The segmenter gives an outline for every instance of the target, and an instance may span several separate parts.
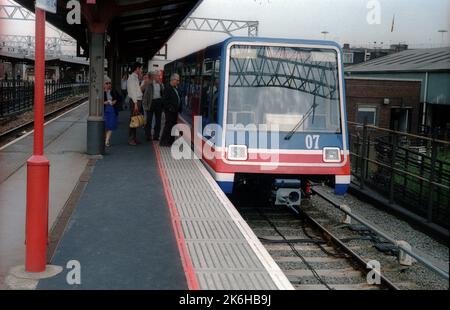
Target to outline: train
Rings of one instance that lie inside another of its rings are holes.
[[[275,204],[299,205],[303,196],[309,194],[311,185],[315,182],[329,182],[337,195],[344,195],[350,183],[350,159],[346,111],[342,48],[333,41],[252,37],[231,37],[223,41],[166,64],[164,68],[164,78],[167,82],[171,74],[176,73],[180,75],[179,91],[182,99],[182,108],[177,122],[190,130],[180,130],[184,140],[188,141],[222,190],[227,194],[232,194],[240,185],[251,184],[263,187],[270,191]]]

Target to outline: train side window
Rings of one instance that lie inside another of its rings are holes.
[[[213,123],[217,123],[218,119],[218,108],[219,86],[219,71],[220,61],[217,60],[213,61],[209,60],[204,63],[203,75],[201,93],[201,113],[203,120],[203,124]]]
[[[218,123],[218,108],[219,100],[220,78],[219,74],[220,68],[220,60],[218,59],[214,61],[213,79],[212,92],[212,96],[211,103],[212,101],[211,112],[211,118],[214,123]]]
[[[214,75],[213,80],[212,90],[211,93],[212,97],[211,102],[210,117],[212,121],[212,122],[217,123],[218,121],[218,109],[219,89],[219,76]]]
[[[203,120],[208,122],[209,112],[209,108],[211,100],[211,96],[210,95],[212,83],[211,78],[210,76],[203,76],[201,92],[201,115],[203,119]]]

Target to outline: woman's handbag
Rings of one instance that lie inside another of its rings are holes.
[[[144,115],[140,114],[139,114],[131,117],[131,120],[129,126],[131,128],[135,128],[142,127],[146,125],[146,121]]]

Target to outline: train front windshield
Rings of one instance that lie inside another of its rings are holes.
[[[270,128],[277,128],[281,131],[312,132],[328,132],[337,133],[341,132],[340,115],[339,81],[337,52],[333,49],[327,48],[311,48],[236,44],[231,46],[229,58],[227,116],[226,122],[229,129],[243,125],[266,125]]]

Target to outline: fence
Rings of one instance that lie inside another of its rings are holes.
[[[34,82],[28,81],[20,81],[12,80],[10,81],[0,81],[0,118],[9,116],[31,109],[34,102]],[[45,82],[45,103],[48,104],[60,101],[70,96],[74,96],[88,93],[88,83],[65,83]]]
[[[450,141],[437,139],[435,133],[432,138],[428,137],[399,132],[370,125],[349,122],[352,166],[352,173],[362,190],[366,185],[388,198],[391,204],[395,203],[422,217],[427,221],[448,229],[449,225],[450,191]]]

